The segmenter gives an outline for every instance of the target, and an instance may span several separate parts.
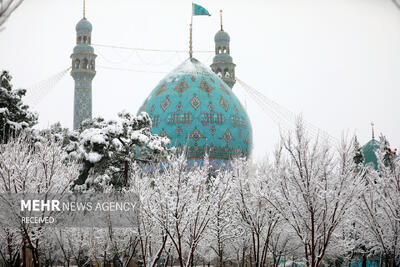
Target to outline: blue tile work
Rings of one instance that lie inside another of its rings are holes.
[[[362,267],[362,261],[354,261],[356,262],[346,263],[345,262],[344,267]],[[366,267],[379,267],[379,263],[378,261],[374,261],[366,260]]]
[[[214,168],[229,168],[230,160],[236,156],[247,157],[251,153],[252,145],[252,129],[247,113],[229,86],[207,67],[192,57],[184,62],[162,80],[155,88],[144,102],[138,112],[145,111],[151,116],[153,123],[152,133],[169,137],[172,145],[181,151],[187,147],[187,155],[189,167],[201,163],[206,151],[209,155],[210,161]]]
[[[90,89],[83,89],[75,88],[74,97],[74,122],[73,120],[74,129],[77,129],[83,120],[93,117],[92,116],[92,90]]]
[[[82,18],[76,26],[76,45],[73,50],[73,54],[71,56],[72,62],[72,67],[71,74],[75,81],[74,102],[74,111],[73,126],[75,130],[80,127],[81,122],[92,117],[92,81],[96,73],[95,68],[95,62],[96,56],[93,48],[91,45],[91,39],[92,25],[86,18]]]
[[[348,262],[347,262],[342,265],[342,267],[362,267],[362,261],[354,261],[350,263]],[[304,265],[301,265],[295,264],[290,261],[286,262],[286,266],[284,260],[281,260],[280,262],[280,266],[284,266],[299,267],[304,267]],[[366,263],[366,267],[379,267],[379,261],[369,260],[367,258]]]
[[[213,59],[213,62],[210,67],[222,80],[232,88],[236,82],[235,75],[235,65],[231,56],[230,55],[230,38],[228,33],[224,31],[221,24],[221,30],[217,32],[214,38],[215,44],[215,55]]]

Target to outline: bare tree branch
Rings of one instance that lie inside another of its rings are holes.
[[[4,28],[3,26],[10,16],[20,5],[23,1],[24,0],[0,0],[0,30],[1,32]]]
[[[400,9],[400,2],[397,0],[393,0],[391,1],[395,4],[398,9]]]

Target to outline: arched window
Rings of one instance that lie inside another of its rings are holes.
[[[218,68],[216,72],[217,75],[221,78],[222,78],[222,73],[221,69]]]
[[[81,36],[78,36],[77,39],[77,43],[80,44],[81,42]]]
[[[88,67],[88,59],[84,58],[82,67],[83,69],[87,69]]]
[[[95,64],[94,60],[91,60],[90,63],[90,69],[94,70],[95,66]]]
[[[225,77],[229,77],[229,71],[226,67],[226,69],[224,69],[224,73],[223,76]]]
[[[83,36],[83,43],[85,43],[86,45],[87,40],[87,36]]]
[[[80,64],[80,60],[78,59],[76,59],[74,64],[74,68],[77,69],[79,69]]]

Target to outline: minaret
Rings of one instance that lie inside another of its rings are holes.
[[[226,84],[232,88],[236,82],[235,75],[235,66],[236,66],[233,62],[232,58],[230,55],[230,48],[229,44],[230,40],[228,33],[223,30],[222,14],[222,10],[220,10],[220,22],[221,28],[216,34],[214,39],[215,41],[215,52],[216,54],[210,67],[219,77],[224,80]]]
[[[76,45],[71,56],[72,62],[72,67],[71,74],[75,82],[74,99],[74,109],[73,128],[78,129],[83,120],[92,119],[92,81],[96,73],[95,68],[95,56],[93,47],[91,45],[91,38],[92,26],[85,16],[85,0],[83,1],[83,17],[76,26],[77,37],[76,38]]]

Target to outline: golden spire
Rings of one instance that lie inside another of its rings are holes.
[[[372,139],[375,139],[374,128],[374,124],[375,123],[371,122],[372,132]]]
[[[223,12],[221,8],[220,13],[220,20],[221,30],[223,30],[223,25],[222,12]]]
[[[83,0],[83,18],[85,18],[86,9],[85,2],[87,1]]]

